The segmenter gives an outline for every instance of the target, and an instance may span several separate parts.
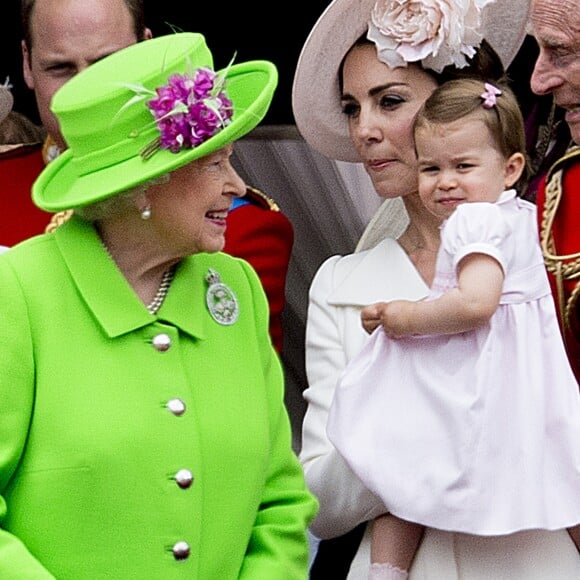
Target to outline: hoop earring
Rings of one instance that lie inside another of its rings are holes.
[[[151,218],[152,212],[151,207],[149,206],[147,206],[141,211],[140,216],[142,220],[148,220]]]

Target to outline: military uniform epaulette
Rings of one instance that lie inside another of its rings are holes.
[[[258,189],[254,187],[247,185],[246,196],[245,194],[244,198],[266,209],[279,212],[280,210],[279,206],[274,200],[264,193]]]
[[[73,210],[63,210],[52,215],[50,220],[45,229],[45,233],[53,233],[56,229],[70,218],[73,214]]]

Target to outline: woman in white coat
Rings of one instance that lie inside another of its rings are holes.
[[[378,194],[386,200],[358,246],[361,251],[370,239],[381,239],[374,247],[345,256],[332,256],[320,267],[311,285],[306,335],[306,365],[308,385],[304,395],[308,405],[304,420],[301,456],[308,485],[320,501],[320,510],[311,527],[329,557],[326,565],[320,558],[322,550],[314,560],[310,578],[345,578],[337,563],[349,552],[343,541],[332,551],[332,540],[361,527],[365,534],[347,575],[349,580],[366,580],[370,560],[369,523],[387,509],[363,486],[334,449],[326,434],[326,425],[337,379],[367,338],[360,321],[360,308],[373,302],[424,298],[433,277],[440,225],[424,208],[417,194],[417,171],[411,131],[412,116],[437,85],[455,76],[474,76],[497,81],[514,57],[524,37],[529,8],[528,0],[507,1],[435,0],[410,2],[389,0],[334,0],[320,17],[306,41],[298,63],[293,90],[293,110],[298,128],[309,145],[332,159],[363,163]],[[501,537],[482,537],[427,529],[412,567],[410,580],[579,580],[580,558],[566,531],[529,531]],[[402,198],[408,218],[399,236],[382,229],[394,198]],[[411,28],[422,37],[405,35]]]

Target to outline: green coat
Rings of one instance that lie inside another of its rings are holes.
[[[0,579],[5,580],[47,579],[96,580],[100,579],[303,580],[307,577],[307,527],[316,512],[316,502],[305,487],[302,470],[292,449],[289,421],[283,402],[283,379],[280,364],[268,336],[268,304],[255,272],[244,262],[221,253],[196,255],[183,260],[157,317],[149,314],[106,253],[92,226],[74,217],[52,234],[42,235],[14,247],[0,257],[0,459]],[[235,324],[221,325],[213,319],[206,304],[206,273],[211,266],[238,298],[240,316]],[[154,337],[167,334],[171,344],[167,350],[156,348]],[[187,542],[190,556],[179,559],[173,550]],[[182,414],[175,403],[180,401],[186,408]],[[194,478],[188,487],[187,472]]]

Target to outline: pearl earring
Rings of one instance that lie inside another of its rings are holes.
[[[147,206],[142,210],[140,215],[142,220],[147,220],[151,218],[152,212],[151,207],[149,206]]]

